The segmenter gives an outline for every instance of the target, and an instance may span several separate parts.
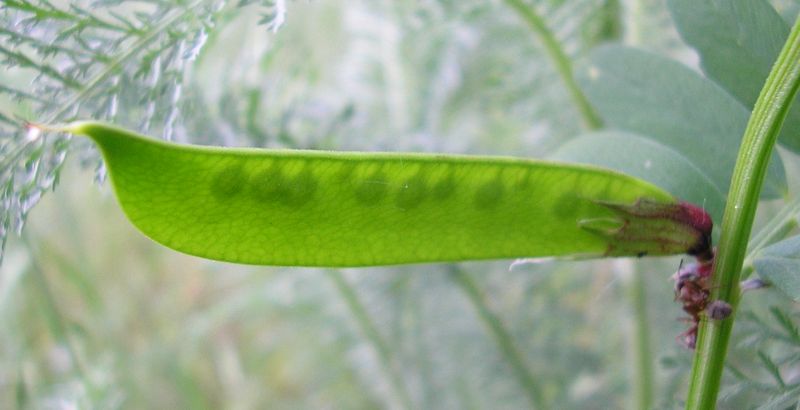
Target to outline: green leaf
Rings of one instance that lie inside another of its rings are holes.
[[[748,109],[752,109],[769,72],[789,34],[789,26],[769,3],[763,0],[669,0],[669,7],[678,30],[685,42],[697,50],[704,73],[736,98]],[[788,113],[779,142],[796,152],[800,152],[800,108],[796,103]]]
[[[794,237],[781,241],[761,250],[754,261],[754,267],[761,278],[769,282],[776,288],[784,293],[796,301],[800,302],[800,236],[794,236]]]
[[[684,253],[702,246],[710,230],[707,221],[655,185],[609,170],[588,166],[508,158],[426,154],[373,153],[216,148],[174,144],[147,138],[129,131],[92,121],[69,124],[61,130],[89,136],[98,144],[107,163],[117,196],[128,218],[149,237],[175,250],[212,259],[255,264],[318,266],[353,266],[545,256],[578,255],[594,256]]]
[[[618,46],[603,46],[592,52],[589,62],[578,74],[586,94],[610,128],[634,132],[653,139],[679,152],[705,173],[722,192],[727,192],[741,139],[749,116],[747,109],[719,87],[676,61],[640,50]],[[786,191],[786,183],[782,163],[778,155],[773,154],[763,196],[777,197]]]
[[[719,187],[715,186],[707,175],[682,154],[654,140],[631,133],[619,131],[604,131],[589,133],[570,141],[559,148],[551,158],[558,160],[585,163],[606,167],[643,179],[661,187],[677,197],[692,203],[699,204],[716,220],[720,220],[724,206],[724,195]]]

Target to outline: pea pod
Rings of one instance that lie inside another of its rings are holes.
[[[217,260],[251,264],[299,266],[359,266],[526,257],[578,255],[583,256],[661,254],[682,253],[700,244],[705,233],[681,216],[686,209],[663,190],[644,181],[606,169],[581,165],[499,157],[397,153],[371,153],[225,148],[172,144],[106,124],[86,121],[68,124],[58,130],[89,136],[98,145],[106,161],[118,200],[131,222],[153,240],[181,252]]]

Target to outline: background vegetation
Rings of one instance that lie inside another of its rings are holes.
[[[253,267],[210,262],[172,252],[142,237],[124,218],[106,184],[91,184],[106,177],[98,156],[85,142],[58,135],[32,141],[20,130],[18,118],[57,122],[77,117],[108,119],[165,138],[201,144],[360,150],[435,151],[544,157],[584,130],[576,107],[540,40],[513,9],[514,1],[397,1],[227,2],[223,1],[123,2],[109,0],[88,2],[5,1],[3,6],[0,50],[5,68],[0,75],[1,241],[9,237],[0,274],[0,407],[199,408],[376,408],[519,408],[534,405],[563,408],[680,407],[685,394],[692,355],[674,341],[684,326],[667,277],[678,268],[679,258],[527,264],[509,269],[510,261],[337,270]],[[790,408],[796,405],[800,355],[799,307],[775,291],[747,294],[737,323],[720,402],[720,408]],[[531,3],[571,59],[579,64],[591,48],[605,41],[624,42],[698,66],[693,51],[681,42],[663,2],[652,0],[544,0]],[[796,192],[797,156],[782,150],[791,192]],[[772,2],[788,22],[794,21],[799,4],[786,0]],[[780,203],[763,206],[756,227],[770,219]]]

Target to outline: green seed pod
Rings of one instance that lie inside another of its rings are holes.
[[[686,252],[700,241],[697,230],[667,213],[681,206],[668,193],[648,183],[620,173],[591,166],[499,157],[395,153],[364,153],[226,148],[180,145],[144,137],[133,132],[98,122],[75,122],[60,130],[89,136],[99,146],[106,161],[117,197],[130,221],[153,240],[182,252],[216,260],[253,264],[305,266],[359,266],[526,257],[665,254]],[[647,204],[649,212],[641,212],[641,204]],[[653,213],[652,208],[665,210]]]

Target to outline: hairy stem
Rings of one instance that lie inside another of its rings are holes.
[[[600,127],[602,122],[584,94],[583,94],[574,78],[572,65],[570,60],[550,29],[546,25],[544,21],[531,6],[527,5],[523,0],[505,0],[505,3],[521,17],[539,38],[543,45],[547,54],[554,64],[557,71],[568,90],[585,126],[590,129],[596,129]]]
[[[450,273],[456,283],[463,291],[475,308],[480,319],[494,338],[506,361],[511,367],[518,381],[524,389],[533,407],[538,409],[549,408],[545,403],[544,396],[531,371],[527,366],[522,353],[514,342],[512,337],[499,318],[492,312],[487,303],[484,296],[472,279],[457,266],[451,266]]]
[[[710,409],[714,408],[720,384],[727,349],[741,292],[739,286],[740,276],[759,196],[769,159],[784,119],[800,85],[800,17],[795,23],[785,45],[770,73],[756,103],[745,132],[734,172],[721,227],[721,238],[715,261],[712,287],[712,299],[727,301],[735,313],[725,320],[704,320],[700,328],[686,409]]]
[[[376,352],[384,372],[396,396],[401,404],[402,408],[409,409],[413,408],[411,399],[404,385],[400,376],[393,365],[392,352],[389,346],[381,336],[376,326],[369,316],[364,306],[359,299],[355,291],[345,278],[341,272],[337,270],[328,270],[327,274],[335,286],[342,298],[345,302],[357,325],[360,330],[372,345]]]

